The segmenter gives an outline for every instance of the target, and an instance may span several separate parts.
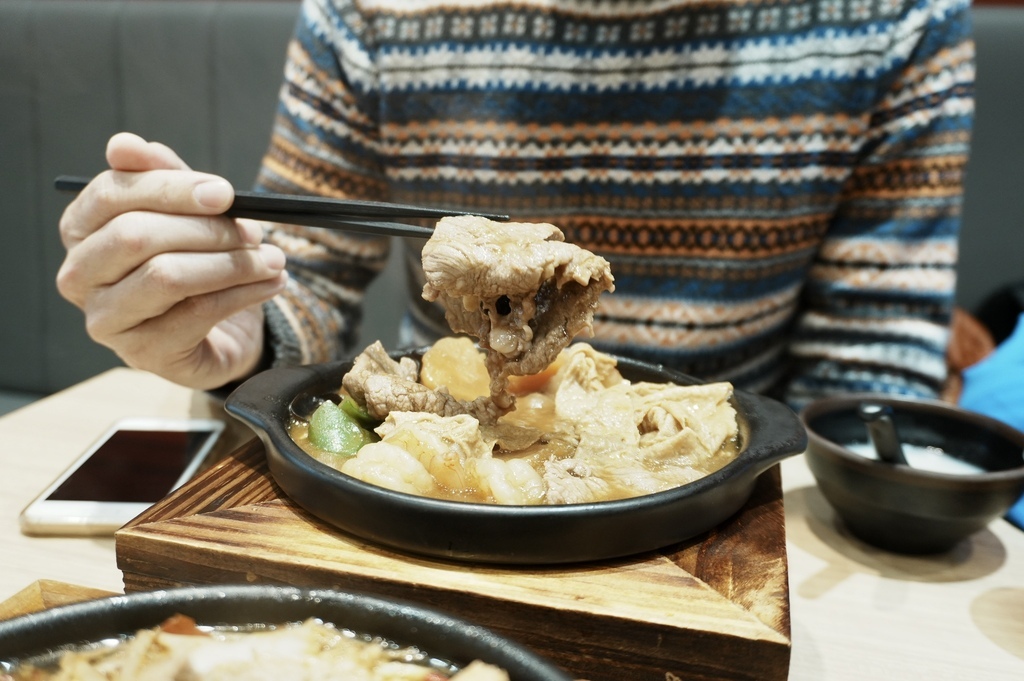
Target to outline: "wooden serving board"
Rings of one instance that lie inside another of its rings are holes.
[[[500,567],[449,562],[398,553],[334,530],[287,499],[268,473],[262,444],[254,439],[118,531],[115,537],[117,562],[124,575],[125,592],[198,584],[271,583],[355,591],[419,603],[473,621],[521,643],[556,662],[574,677],[594,681],[637,681],[786,680],[790,656],[789,590],[781,484],[778,466],[761,476],[750,502],[727,523],[689,542],[627,559],[558,567]]]
[[[0,621],[56,607],[116,595],[112,592],[52,580],[42,579],[32,583],[0,604]]]

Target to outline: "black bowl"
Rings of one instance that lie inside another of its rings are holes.
[[[1024,491],[1024,433],[992,418],[941,402],[874,395],[856,395],[816,400],[799,413],[810,437],[805,459],[823,495],[853,535],[874,546],[898,553],[923,554],[947,551],[1006,512]],[[977,474],[943,473],[889,464],[865,457],[847,449],[846,445],[866,444],[869,438],[857,412],[858,405],[866,401],[892,406],[896,428],[904,444],[937,448],[985,471]]]
[[[297,622],[313,616],[363,635],[379,636],[403,646],[413,646],[460,668],[477,659],[505,668],[513,681],[569,681],[569,677],[554,665],[517,644],[486,629],[419,606],[346,592],[260,585],[192,587],[130,594],[59,607],[0,622],[0,662],[16,662],[63,648],[134,633],[141,629],[155,627],[172,615],[181,613],[193,617],[199,624],[235,626]]]
[[[365,539],[406,552],[447,559],[506,564],[561,564],[626,556],[680,542],[711,529],[737,512],[749,498],[758,476],[780,460],[803,451],[807,436],[795,413],[780,402],[736,390],[734,400],[740,419],[742,450],[737,458],[716,472],[679,488],[629,499],[595,503],[535,506],[507,506],[439,500],[393,491],[352,478],[312,458],[296,445],[287,432],[289,402],[299,393],[337,391],[352,361],[301,367],[275,368],[254,376],[230,394],[225,403],[227,411],[249,425],[264,443],[272,476],[287,495],[306,510],[335,527]],[[625,358],[616,358],[620,372],[629,380],[694,384],[698,380],[662,367]],[[420,359],[424,350],[392,354]]]

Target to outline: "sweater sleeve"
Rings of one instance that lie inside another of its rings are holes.
[[[970,36],[969,4],[961,0],[918,2],[905,16],[904,29],[895,36],[892,47],[893,67],[879,83],[879,97],[872,111],[869,133],[822,246],[810,268],[804,291],[803,312],[797,319],[791,347],[796,369],[785,398],[796,408],[818,396],[842,392],[878,392],[937,398],[947,374],[945,357],[954,302],[963,180],[973,113],[974,46]]]
[[[376,77],[371,51],[357,38],[358,30],[345,22],[359,19],[342,15],[330,0],[305,0],[288,50],[284,78],[270,144],[257,179],[257,189],[267,192],[387,200],[387,191],[379,159]],[[357,339],[365,288],[386,264],[390,246],[388,239],[286,225],[274,225],[265,237],[287,253],[290,279],[284,293],[264,305],[267,331],[274,364],[302,364],[329,361],[348,353]]]

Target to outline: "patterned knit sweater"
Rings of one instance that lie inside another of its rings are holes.
[[[954,292],[962,182],[973,112],[973,50],[967,0],[341,0],[306,0],[289,53],[273,137],[257,184],[266,191],[366,198],[508,213],[516,220],[552,222],[574,242],[611,260],[617,291],[604,296],[595,317],[593,345],[755,391],[779,391],[794,407],[817,395],[856,390],[935,396],[942,385]],[[292,279],[286,292],[266,306],[270,337],[279,363],[319,362],[353,351],[364,288],[388,259],[389,241],[283,226],[268,236],[289,252]],[[442,315],[421,299],[416,244],[410,244],[410,319],[418,343],[447,332]]]

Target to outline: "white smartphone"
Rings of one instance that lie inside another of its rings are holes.
[[[225,423],[212,419],[131,418],[118,421],[93,444],[63,473],[23,510],[19,517],[22,533],[32,535],[109,535],[188,480],[201,465],[222,433]]]

